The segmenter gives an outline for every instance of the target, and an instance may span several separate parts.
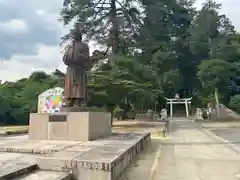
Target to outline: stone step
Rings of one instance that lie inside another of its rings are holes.
[[[37,170],[32,172],[31,173],[20,176],[12,179],[13,180],[71,180],[72,178],[71,174],[69,173],[61,172],[47,171],[41,170]]]
[[[38,169],[38,167],[36,163],[20,162],[15,162],[11,163],[1,164],[0,169],[0,180],[7,180],[12,179],[14,178],[22,175],[34,171],[32,170]]]

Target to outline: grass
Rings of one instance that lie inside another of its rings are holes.
[[[28,126],[1,126],[0,129],[0,134],[3,135],[17,134],[28,133],[28,128],[29,130]]]

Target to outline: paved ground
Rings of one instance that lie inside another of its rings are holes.
[[[171,132],[169,138],[164,140],[158,139],[154,139],[151,146],[142,154],[138,158],[138,160],[133,163],[120,178],[119,180],[194,180],[240,180],[240,152],[231,150],[226,144],[212,137],[204,131],[200,124],[185,120],[171,120],[170,127]],[[219,123],[217,124],[208,124],[212,127],[205,128],[219,136],[233,142],[237,141],[240,134],[240,128],[232,124],[228,126]],[[16,137],[10,137],[5,139],[26,139],[28,136],[18,136]]]
[[[240,127],[235,127],[237,128],[233,128],[219,129],[215,129],[209,130],[218,136],[230,142],[236,146],[240,148]]]
[[[32,152],[36,152],[40,148],[42,153],[48,153],[53,150],[59,150],[63,149],[70,152],[74,151],[83,150],[73,143],[80,143],[79,147],[82,142],[74,142],[66,141],[68,142],[56,141],[28,141],[28,135],[14,135],[12,136],[0,136],[0,170],[0,175],[7,172],[11,170],[12,171],[9,167],[23,159],[28,163],[35,163],[36,159],[40,159],[41,155],[32,154],[28,154]],[[143,154],[143,155],[138,157],[139,160],[134,163],[123,175],[121,180],[125,180],[126,178],[131,176],[131,179],[136,179],[137,176],[141,177],[145,176],[144,180],[148,178],[150,172],[152,167],[151,166],[153,163],[157,149],[159,149],[160,144],[159,140],[154,140],[151,145]],[[148,122],[147,123],[141,122],[119,122],[114,125],[113,132],[119,131],[136,132],[153,132],[155,138],[161,136],[161,130],[164,124],[160,123],[156,123]],[[18,179],[30,180],[37,179],[42,180],[49,179],[58,179],[54,177],[60,177],[65,174],[58,173],[51,171],[37,170],[25,176],[18,177]],[[117,144],[115,142],[114,149],[115,147],[114,153],[116,153],[123,148],[123,143],[121,147],[116,147]],[[104,153],[106,150],[108,157],[111,153],[109,148],[105,147]],[[95,148],[99,148],[103,147],[103,142],[96,140],[100,142],[99,147],[98,146]],[[110,141],[106,139],[107,146],[110,146]],[[139,176],[139,166],[143,175]],[[65,156],[62,154],[57,154],[62,158]],[[129,139],[131,133],[126,133],[128,134],[127,139]],[[72,148],[67,148],[68,145],[75,147]],[[86,143],[84,143],[84,146],[86,150]],[[141,163],[144,162],[145,166]],[[98,149],[97,152],[101,152]],[[10,153],[14,151],[16,153]],[[128,142],[124,140],[125,143]],[[145,162],[148,161],[148,163]]]
[[[121,176],[118,180],[150,180],[153,176],[154,178],[155,169],[156,171],[155,164],[156,157],[158,154],[159,150],[161,150],[161,140],[157,139],[153,139],[150,147],[139,155],[137,158],[130,166]]]
[[[207,123],[203,123],[203,126],[211,132],[217,136],[218,136],[223,139],[233,144],[238,148],[240,148],[240,122],[236,121],[232,121],[234,122],[221,122]]]
[[[160,159],[159,159],[155,177],[154,176],[154,180],[239,180],[240,166],[240,153],[233,151],[225,146],[226,145],[204,133],[199,125],[193,122],[187,121],[171,121],[171,128],[172,132],[170,135],[170,139],[164,141]]]
[[[16,139],[27,140],[28,139],[28,135],[24,134],[25,135],[13,135],[7,136],[3,135],[5,136],[0,136],[0,140],[5,140]]]

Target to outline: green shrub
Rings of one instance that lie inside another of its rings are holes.
[[[229,107],[233,110],[239,113],[240,113],[240,94],[237,94],[233,96],[230,98],[229,105]]]
[[[119,121],[120,117],[122,117],[124,114],[124,110],[119,107],[116,107],[113,112],[114,117],[116,117]]]

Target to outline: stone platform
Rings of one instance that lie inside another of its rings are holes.
[[[111,117],[110,113],[102,112],[62,112],[60,113],[34,113],[30,114],[29,137],[30,140],[55,140],[60,141],[58,140],[69,141],[90,141],[94,140],[98,138],[105,137],[111,135]]]
[[[0,142],[0,152],[3,156],[2,158],[0,154],[0,180],[2,174],[6,177],[14,177],[13,172],[25,172],[28,174],[22,175],[18,179],[31,179],[31,177],[37,177],[32,174],[39,174],[46,177],[57,177],[55,176],[64,177],[61,179],[70,179],[70,176],[75,178],[77,180],[116,180],[119,176],[141,150],[147,147],[150,142],[150,133],[123,133],[113,133],[112,135],[105,138],[101,138],[94,141],[55,141],[33,140],[25,140],[13,139]],[[10,172],[5,168],[7,163],[8,167],[12,167]],[[6,153],[11,160],[6,161]],[[5,158],[5,161],[1,163],[1,159]],[[51,174],[45,174],[45,172],[49,172]],[[40,180],[45,178],[36,178]]]

